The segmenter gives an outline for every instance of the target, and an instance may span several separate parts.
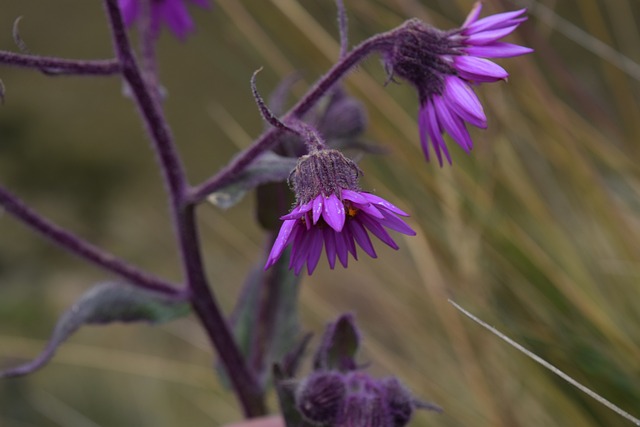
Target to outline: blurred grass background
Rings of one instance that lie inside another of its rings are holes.
[[[476,146],[470,157],[452,145],[453,168],[424,163],[418,143],[416,94],[408,85],[381,85],[386,78],[377,58],[370,59],[346,80],[348,90],[367,104],[370,120],[367,137],[392,149],[391,155],[363,160],[364,184],[412,213],[410,221],[419,236],[400,240],[398,253],[378,245],[380,259],[352,263],[348,270],[330,271],[325,264],[303,281],[301,314],[304,328],[320,333],[324,324],[343,311],[355,311],[364,334],[364,360],[371,361],[373,374],[399,376],[415,393],[446,408],[444,415],[418,414],[411,426],[624,426],[630,424],[538,366],[461,315],[446,302],[450,297],[590,388],[640,417],[640,275],[639,210],[640,116],[638,79],[640,6],[632,0],[532,0],[530,18],[511,40],[535,48],[534,55],[502,61],[512,76],[507,84],[485,85],[479,89],[489,120],[488,131],[471,130]],[[0,67],[7,100],[0,110],[0,181],[50,218],[133,262],[174,280],[179,280],[178,263],[161,181],[142,127],[117,78],[47,77],[31,71]],[[257,85],[267,95],[280,79],[298,70],[302,76],[296,97],[338,57],[335,5],[329,0],[216,0],[211,12],[192,9],[199,30],[182,45],[165,33],[159,47],[162,80],[169,93],[165,108],[193,183],[208,177],[259,134],[263,126],[248,87],[253,70],[265,66]],[[57,426],[217,426],[240,417],[234,400],[212,374],[212,353],[199,326],[190,317],[155,329],[145,325],[84,328],[69,340],[46,369],[26,378],[0,381],[0,427]],[[42,348],[58,315],[91,285],[106,278],[104,273],[58,250],[4,214],[0,218],[0,367],[34,357]],[[75,58],[110,57],[110,40],[100,1],[3,0],[0,9],[0,49],[15,50],[10,33],[15,18],[22,15],[21,35],[34,53]],[[253,221],[253,197],[226,212],[202,205],[199,212],[210,280],[225,309],[229,310],[249,268],[261,254],[263,234]],[[443,28],[457,27],[473,4],[468,0],[347,0],[352,44],[414,16]],[[518,7],[510,1],[486,0],[485,15]]]

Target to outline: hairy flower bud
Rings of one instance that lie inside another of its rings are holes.
[[[365,131],[367,123],[367,119],[365,110],[362,104],[354,98],[344,95],[339,96],[334,96],[320,120],[318,124],[318,129],[320,129],[328,141],[332,139],[352,138],[356,137]]]
[[[327,196],[334,194],[340,196],[342,189],[358,191],[358,182],[359,170],[355,163],[336,150],[318,150],[300,158],[296,167],[289,178],[299,204],[307,203],[320,194]]]
[[[433,94],[440,94],[443,89],[443,80],[446,75],[452,75],[456,72],[446,55],[450,55],[455,46],[446,33],[430,26],[417,19],[413,19],[404,24],[404,30],[398,33],[393,48],[385,53],[384,60],[387,69],[391,75],[399,77],[413,84],[418,91],[421,100]]]
[[[298,410],[306,419],[315,424],[319,425],[334,426],[337,421],[340,417],[343,411],[346,392],[346,387],[342,377],[339,373],[333,372],[319,372],[313,374],[302,382],[299,386],[295,396],[296,406]]]
[[[392,377],[381,379],[376,379],[361,371],[353,371],[342,373],[335,371],[316,371],[299,385],[295,396],[296,408],[303,417],[315,425],[337,427],[403,427],[408,424],[415,409],[420,408],[439,410],[436,405],[423,405],[416,401],[408,390],[396,379]]]
[[[409,391],[394,377],[391,377],[381,380],[381,387],[385,394],[391,420],[393,427],[402,427],[408,424],[411,418],[414,408],[413,399]]]

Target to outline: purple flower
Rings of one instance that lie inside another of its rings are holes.
[[[532,52],[530,48],[498,41],[517,28],[526,18],[524,9],[494,15],[478,20],[482,5],[477,2],[461,28],[445,32],[432,28],[417,20],[409,21],[404,32],[400,32],[394,46],[385,54],[385,63],[390,73],[411,82],[418,91],[421,106],[418,119],[421,143],[426,159],[430,159],[430,145],[442,167],[444,155],[450,164],[451,159],[443,137],[445,131],[468,153],[473,144],[465,123],[486,129],[487,121],[482,106],[470,85],[505,80],[509,74],[500,66],[485,58],[500,58],[517,56]]]
[[[278,260],[287,246],[291,244],[292,249],[289,267],[298,275],[306,262],[309,275],[316,269],[324,245],[330,268],[335,268],[336,258],[347,268],[349,252],[357,260],[356,242],[370,257],[377,257],[376,253],[368,233],[370,232],[390,247],[398,249],[397,245],[384,227],[408,235],[416,234],[399,216],[409,216],[404,211],[378,196],[358,190],[359,171],[356,165],[336,150],[319,150],[302,157],[292,174],[291,179],[297,199],[296,205],[290,213],[282,217],[283,223],[265,265],[266,270]]]
[[[183,39],[194,29],[194,24],[187,11],[185,0],[117,0],[126,25],[131,26],[135,21],[139,19],[145,7],[150,7],[150,22],[155,31],[159,31],[161,24],[166,24],[178,38]],[[205,8],[209,7],[209,0],[188,0],[201,7]],[[151,3],[148,6],[145,2]]]

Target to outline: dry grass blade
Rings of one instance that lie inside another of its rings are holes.
[[[589,396],[631,422],[640,426],[640,419],[636,418],[598,394],[580,383],[562,371],[508,337],[493,327],[484,322],[463,308],[452,300],[448,300],[454,307],[466,316],[486,329],[536,362],[560,377]]]

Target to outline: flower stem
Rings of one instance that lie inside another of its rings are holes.
[[[72,253],[126,279],[132,285],[149,290],[161,293],[171,297],[178,297],[182,295],[180,291],[175,286],[134,267],[113,255],[102,250],[49,221],[32,210],[16,197],[4,188],[0,187],[0,205],[9,213],[53,242]]]
[[[4,51],[0,51],[0,63],[5,65],[17,67],[28,68],[44,71],[55,71],[52,75],[62,74],[85,75],[102,75],[106,76],[120,73],[119,63],[116,59],[100,60],[79,60],[65,59],[26,54],[21,54]]]
[[[313,108],[322,97],[350,70],[365,58],[372,53],[389,47],[396,33],[401,27],[375,36],[364,41],[347,54],[342,57],[325,75],[321,77],[303,98],[286,114],[282,120],[285,124],[292,119],[298,119]],[[225,167],[212,177],[193,189],[189,196],[189,200],[194,203],[200,202],[213,192],[230,182],[233,177],[240,173],[261,154],[272,148],[279,142],[279,138],[283,132],[283,128],[271,128],[264,133],[248,148],[242,152]]]
[[[254,371],[250,370],[246,359],[237,345],[226,319],[222,313],[205,277],[201,257],[195,256],[190,258],[190,269],[191,273],[188,278],[192,293],[191,305],[203,324],[208,335],[218,352],[222,362],[239,399],[242,405],[245,416],[251,418],[267,414],[263,390],[258,381]],[[185,235],[189,240],[188,245],[194,247],[199,247],[194,204],[186,208],[182,224]]]
[[[173,221],[179,244],[181,259],[187,287],[191,293],[191,304],[219,355],[225,367],[246,416],[254,417],[266,414],[263,393],[254,373],[250,370],[236,342],[209,286],[204,272],[195,216],[195,205],[187,198],[189,187],[186,176],[156,94],[158,87],[150,87],[135,59],[116,0],[104,0],[112,28],[115,48],[122,68],[122,74],[130,87],[135,101],[148,130],[157,155],[169,195]]]

